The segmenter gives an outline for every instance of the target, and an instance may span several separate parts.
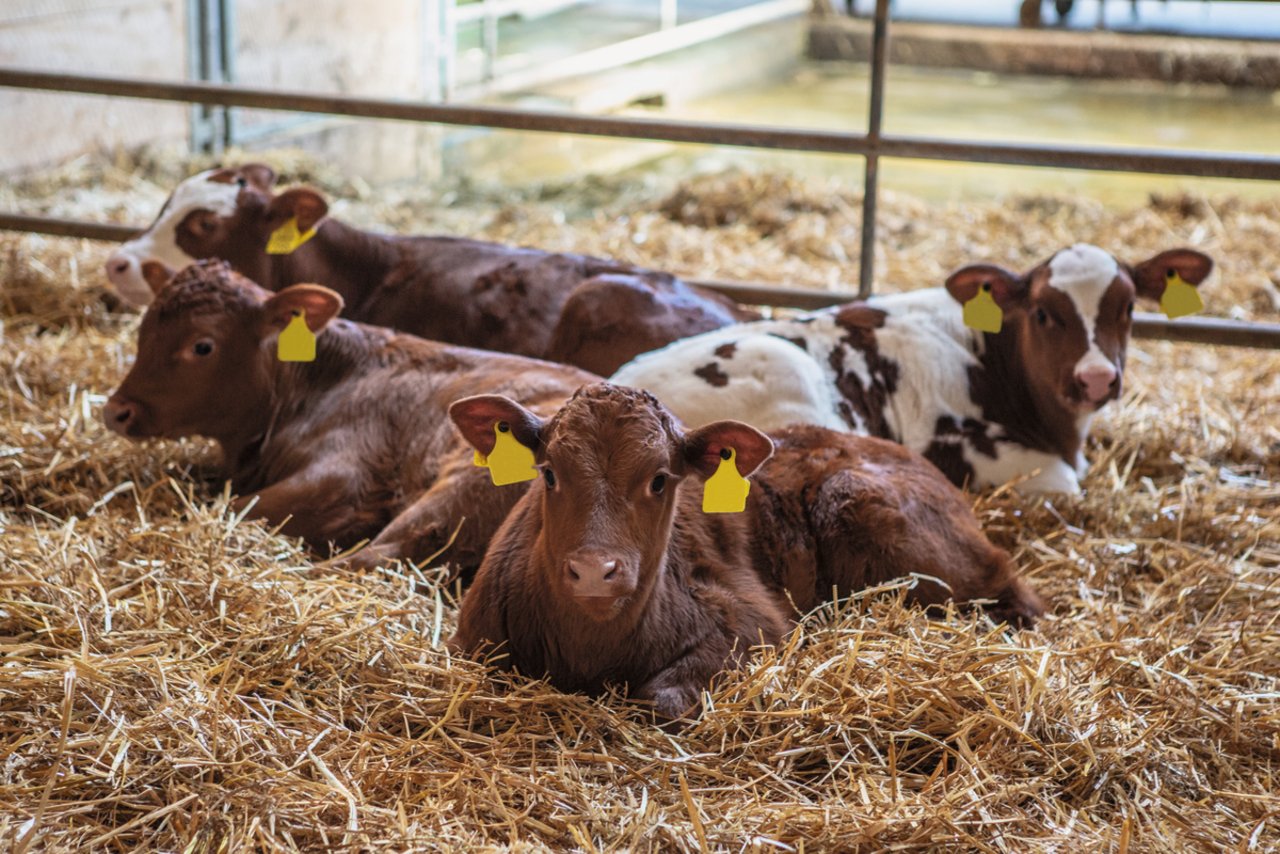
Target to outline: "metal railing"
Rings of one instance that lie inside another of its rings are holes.
[[[436,104],[259,89],[210,83],[150,81],[0,67],[0,86],[200,104],[525,131],[855,155],[866,158],[858,293],[809,292],[740,283],[705,283],[756,304],[810,307],[866,297],[872,293],[879,159],[885,157],[1253,180],[1280,181],[1280,157],[1237,153],[1182,152],[1156,149],[962,141],[881,133],[888,26],[888,0],[877,0],[873,33],[869,122],[867,133],[773,128],[755,125],[589,115],[483,106]],[[1145,313],[1135,318],[1134,334],[1139,337],[1280,349],[1280,325],[1194,317],[1173,322]],[[121,240],[141,229],[79,221],[0,212],[0,228],[94,239]]]

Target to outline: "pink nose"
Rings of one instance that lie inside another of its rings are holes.
[[[579,557],[566,560],[566,569],[570,586],[575,597],[614,597],[621,593],[618,582],[622,581],[619,571],[620,564],[618,560],[593,557]]]
[[[1092,364],[1076,374],[1076,379],[1084,387],[1088,401],[1097,402],[1106,398],[1111,392],[1118,378],[1118,373],[1112,365]]]
[[[137,267],[137,260],[133,256],[118,252],[111,255],[106,261],[105,269],[109,282],[118,287],[127,283],[130,273]]]

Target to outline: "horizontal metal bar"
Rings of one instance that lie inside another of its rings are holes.
[[[1132,335],[1137,339],[1163,340],[1190,343],[1280,350],[1280,323],[1237,320],[1207,317],[1183,318],[1175,321],[1158,314],[1135,312]],[[690,280],[690,283],[715,290],[740,303],[813,310],[858,300],[857,293],[769,286],[751,283]]]
[[[0,212],[0,230],[26,232],[65,237],[82,238],[112,242],[123,242],[141,234],[144,229],[138,227],[52,217],[34,216]]]
[[[207,83],[155,81],[57,73],[7,67],[0,68],[0,86],[239,107],[485,127],[524,131],[614,137],[729,146],[849,154],[876,153],[883,157],[982,162],[987,163],[1257,180],[1280,180],[1280,157],[1240,153],[1186,152],[1152,149],[983,142],[958,142],[918,137],[885,135],[875,144],[865,134],[811,129],[795,130],[743,124],[661,120],[652,118],[599,116],[493,107],[447,105],[270,90]]]
[[[528,90],[557,81],[617,68],[657,57],[786,17],[800,16],[809,8],[810,0],[769,0],[764,2],[617,42],[533,67],[501,74],[488,90],[492,93],[510,93]]]
[[[1133,335],[1137,338],[1177,341],[1191,343],[1270,349],[1280,349],[1280,323],[1249,322],[1217,318],[1186,318],[1173,321],[1156,314],[1137,313],[1134,320]],[[856,293],[797,288],[789,288],[753,283],[693,280],[689,283],[718,291],[743,304],[783,307],[811,310],[854,301],[858,298]],[[141,233],[141,228],[68,219],[0,213],[0,229],[115,242],[127,240]]]

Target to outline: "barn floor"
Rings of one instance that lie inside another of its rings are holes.
[[[105,245],[0,233],[0,838],[47,850],[433,849],[876,850],[913,845],[978,850],[1278,850],[1280,834],[1280,354],[1139,342],[1133,346],[1124,401],[1097,418],[1085,497],[1035,501],[1005,493],[974,496],[982,521],[1053,606],[1038,630],[1009,635],[975,616],[930,621],[885,591],[809,617],[785,648],[761,653],[749,671],[722,678],[702,719],[679,735],[656,729],[623,702],[561,695],[541,683],[495,676],[443,652],[455,609],[434,568],[352,577],[317,566],[293,542],[232,518],[203,442],[130,445],[99,425],[100,406],[132,358],[136,314],[112,311],[100,270]],[[465,187],[344,203],[337,212],[348,219],[606,253],[691,274],[830,287],[850,275],[857,238],[857,194],[837,184],[735,174],[698,178],[671,188],[637,180],[505,201]],[[1183,241],[1208,249],[1222,262],[1206,293],[1210,313],[1274,320],[1280,311],[1280,202],[1168,197],[1122,211],[1044,195],[948,208],[890,194],[882,202],[882,280],[930,285],[958,263],[986,258],[1027,265],[1073,239],[1144,255]],[[0,188],[0,206],[149,222],[171,173],[88,160],[40,182]],[[373,196],[300,162],[290,170],[342,194]],[[411,592],[424,579],[435,595]]]

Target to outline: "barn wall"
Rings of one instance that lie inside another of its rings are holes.
[[[239,0],[237,7],[236,81],[248,85],[297,90],[411,98],[422,92],[421,0]],[[186,0],[1,0],[0,5],[0,63],[46,70],[160,79],[187,78]],[[188,106],[126,99],[0,89],[0,112],[5,130],[0,136],[0,173],[13,173],[52,164],[92,149],[170,141],[183,144],[190,128]],[[397,171],[412,169],[422,129],[389,123],[350,155],[374,160],[407,158]],[[250,129],[293,119],[290,115],[238,110],[238,127]]]
[[[46,70],[160,78],[183,77],[185,71],[184,0],[6,0],[0,4],[0,63]],[[113,98],[0,89],[0,116],[4,116],[4,132],[0,134],[0,173],[52,164],[92,148],[136,144],[155,139],[183,138],[187,129],[187,107]]]

